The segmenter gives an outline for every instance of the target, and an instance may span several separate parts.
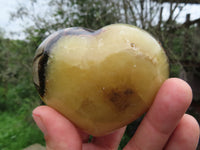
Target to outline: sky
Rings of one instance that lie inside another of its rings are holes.
[[[10,19],[10,12],[11,12],[16,9],[18,1],[18,0],[0,0],[0,15],[1,13],[0,18],[0,28],[6,31],[20,31],[21,29],[20,24],[19,26],[20,22],[11,22]],[[19,0],[21,1],[26,1],[24,0]]]
[[[6,33],[11,32],[15,32],[19,33],[13,37],[10,36],[12,35],[6,34],[7,37],[10,37],[16,39],[23,39],[24,37],[24,35],[20,33],[22,33],[23,27],[24,25],[22,21],[18,21],[12,22],[10,20],[10,12],[15,11],[17,7],[19,2],[25,4],[23,5],[27,5],[29,0],[0,0],[0,29],[2,29],[7,32]],[[192,14],[191,15],[191,20],[195,19],[200,18],[200,4],[198,5],[192,4],[194,5],[188,5],[184,8],[183,12],[179,18],[178,18],[180,22],[184,22],[185,20],[185,15],[188,13]]]

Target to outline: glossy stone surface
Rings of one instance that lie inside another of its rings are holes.
[[[122,24],[112,24],[96,31],[82,28],[68,28],[57,32],[50,36],[39,46],[34,59],[33,67],[34,83],[43,101],[48,105],[57,110],[74,123],[77,127],[94,136],[102,136],[133,121],[143,114],[151,105],[157,92],[161,85],[169,77],[169,67],[167,58],[160,44],[148,33],[134,26]]]

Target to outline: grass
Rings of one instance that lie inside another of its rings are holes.
[[[3,150],[21,150],[26,147],[30,145],[35,143],[39,143],[44,145],[44,141],[42,133],[39,130],[36,126],[32,121],[26,121],[21,117],[16,114],[15,114],[8,112],[0,112],[0,149]]]

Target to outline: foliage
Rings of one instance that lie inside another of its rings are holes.
[[[24,148],[28,146],[26,145],[30,145],[35,143],[39,143],[44,145],[44,141],[42,133],[39,130],[35,125],[28,123],[22,119],[16,114],[14,114],[6,112],[0,112],[0,149],[3,150],[19,150]]]
[[[31,67],[33,54],[34,52],[32,48],[28,43],[24,41],[16,40],[4,39],[3,36],[0,39],[0,142],[0,149],[4,150],[17,149],[21,149],[25,147],[30,144],[37,142],[43,143],[43,139],[41,133],[34,124],[31,117],[31,112],[39,103],[39,99],[32,83]]]
[[[0,83],[0,110],[16,110],[20,108],[24,103],[26,100],[30,100],[34,101],[38,97],[34,96],[37,95],[35,92],[33,85],[30,83],[32,82],[31,67],[32,62],[33,52],[30,48],[27,42],[16,40],[12,40],[0,38],[1,45],[0,48]]]

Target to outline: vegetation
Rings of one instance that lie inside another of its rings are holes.
[[[11,14],[13,20],[23,19],[24,23],[32,21],[33,25],[24,27],[24,32],[26,36],[26,40],[14,40],[5,38],[3,32],[0,32],[0,149],[4,150],[17,149],[21,149],[31,144],[36,143],[44,144],[43,136],[33,122],[31,115],[31,111],[40,103],[38,95],[32,83],[31,67],[35,50],[44,38],[51,33],[62,28],[73,26],[81,26],[94,29],[97,29],[105,25],[115,23],[127,23],[135,25],[147,30],[155,36],[163,45],[169,58],[171,69],[171,77],[180,77],[188,81],[192,87],[194,92],[194,98],[195,104],[191,106],[188,112],[194,115],[199,122],[200,114],[195,108],[200,105],[200,100],[199,85],[196,84],[200,82],[200,53],[199,48],[200,22],[198,19],[193,21],[187,16],[186,21],[180,24],[176,21],[178,16],[186,4],[182,4],[169,2],[167,7],[162,2],[158,3],[152,0],[138,0],[134,1],[128,0],[123,0],[118,2],[114,0],[66,0],[50,0],[43,2],[43,11],[38,13],[37,8],[42,5],[36,0],[30,0],[30,5],[19,5],[16,11]],[[123,138],[119,150],[123,147],[132,136],[141,119],[129,125],[126,133]],[[163,10],[169,12],[169,16],[164,17]]]
[[[2,36],[0,39],[0,68],[1,66],[0,74],[0,142],[0,149],[2,150],[21,149],[25,147],[30,144],[39,143],[44,144],[44,142],[42,134],[33,122],[31,115],[31,110],[39,104],[39,98],[32,84],[31,70],[32,58],[34,52],[29,48],[29,44],[24,41],[4,39]]]
[[[44,141],[42,133],[39,131],[35,124],[28,122],[24,120],[17,115],[13,113],[7,112],[0,112],[0,149],[3,150],[15,150],[13,149],[19,150],[30,145],[35,143],[39,143],[44,144]],[[29,116],[30,118],[32,117],[30,116]]]

